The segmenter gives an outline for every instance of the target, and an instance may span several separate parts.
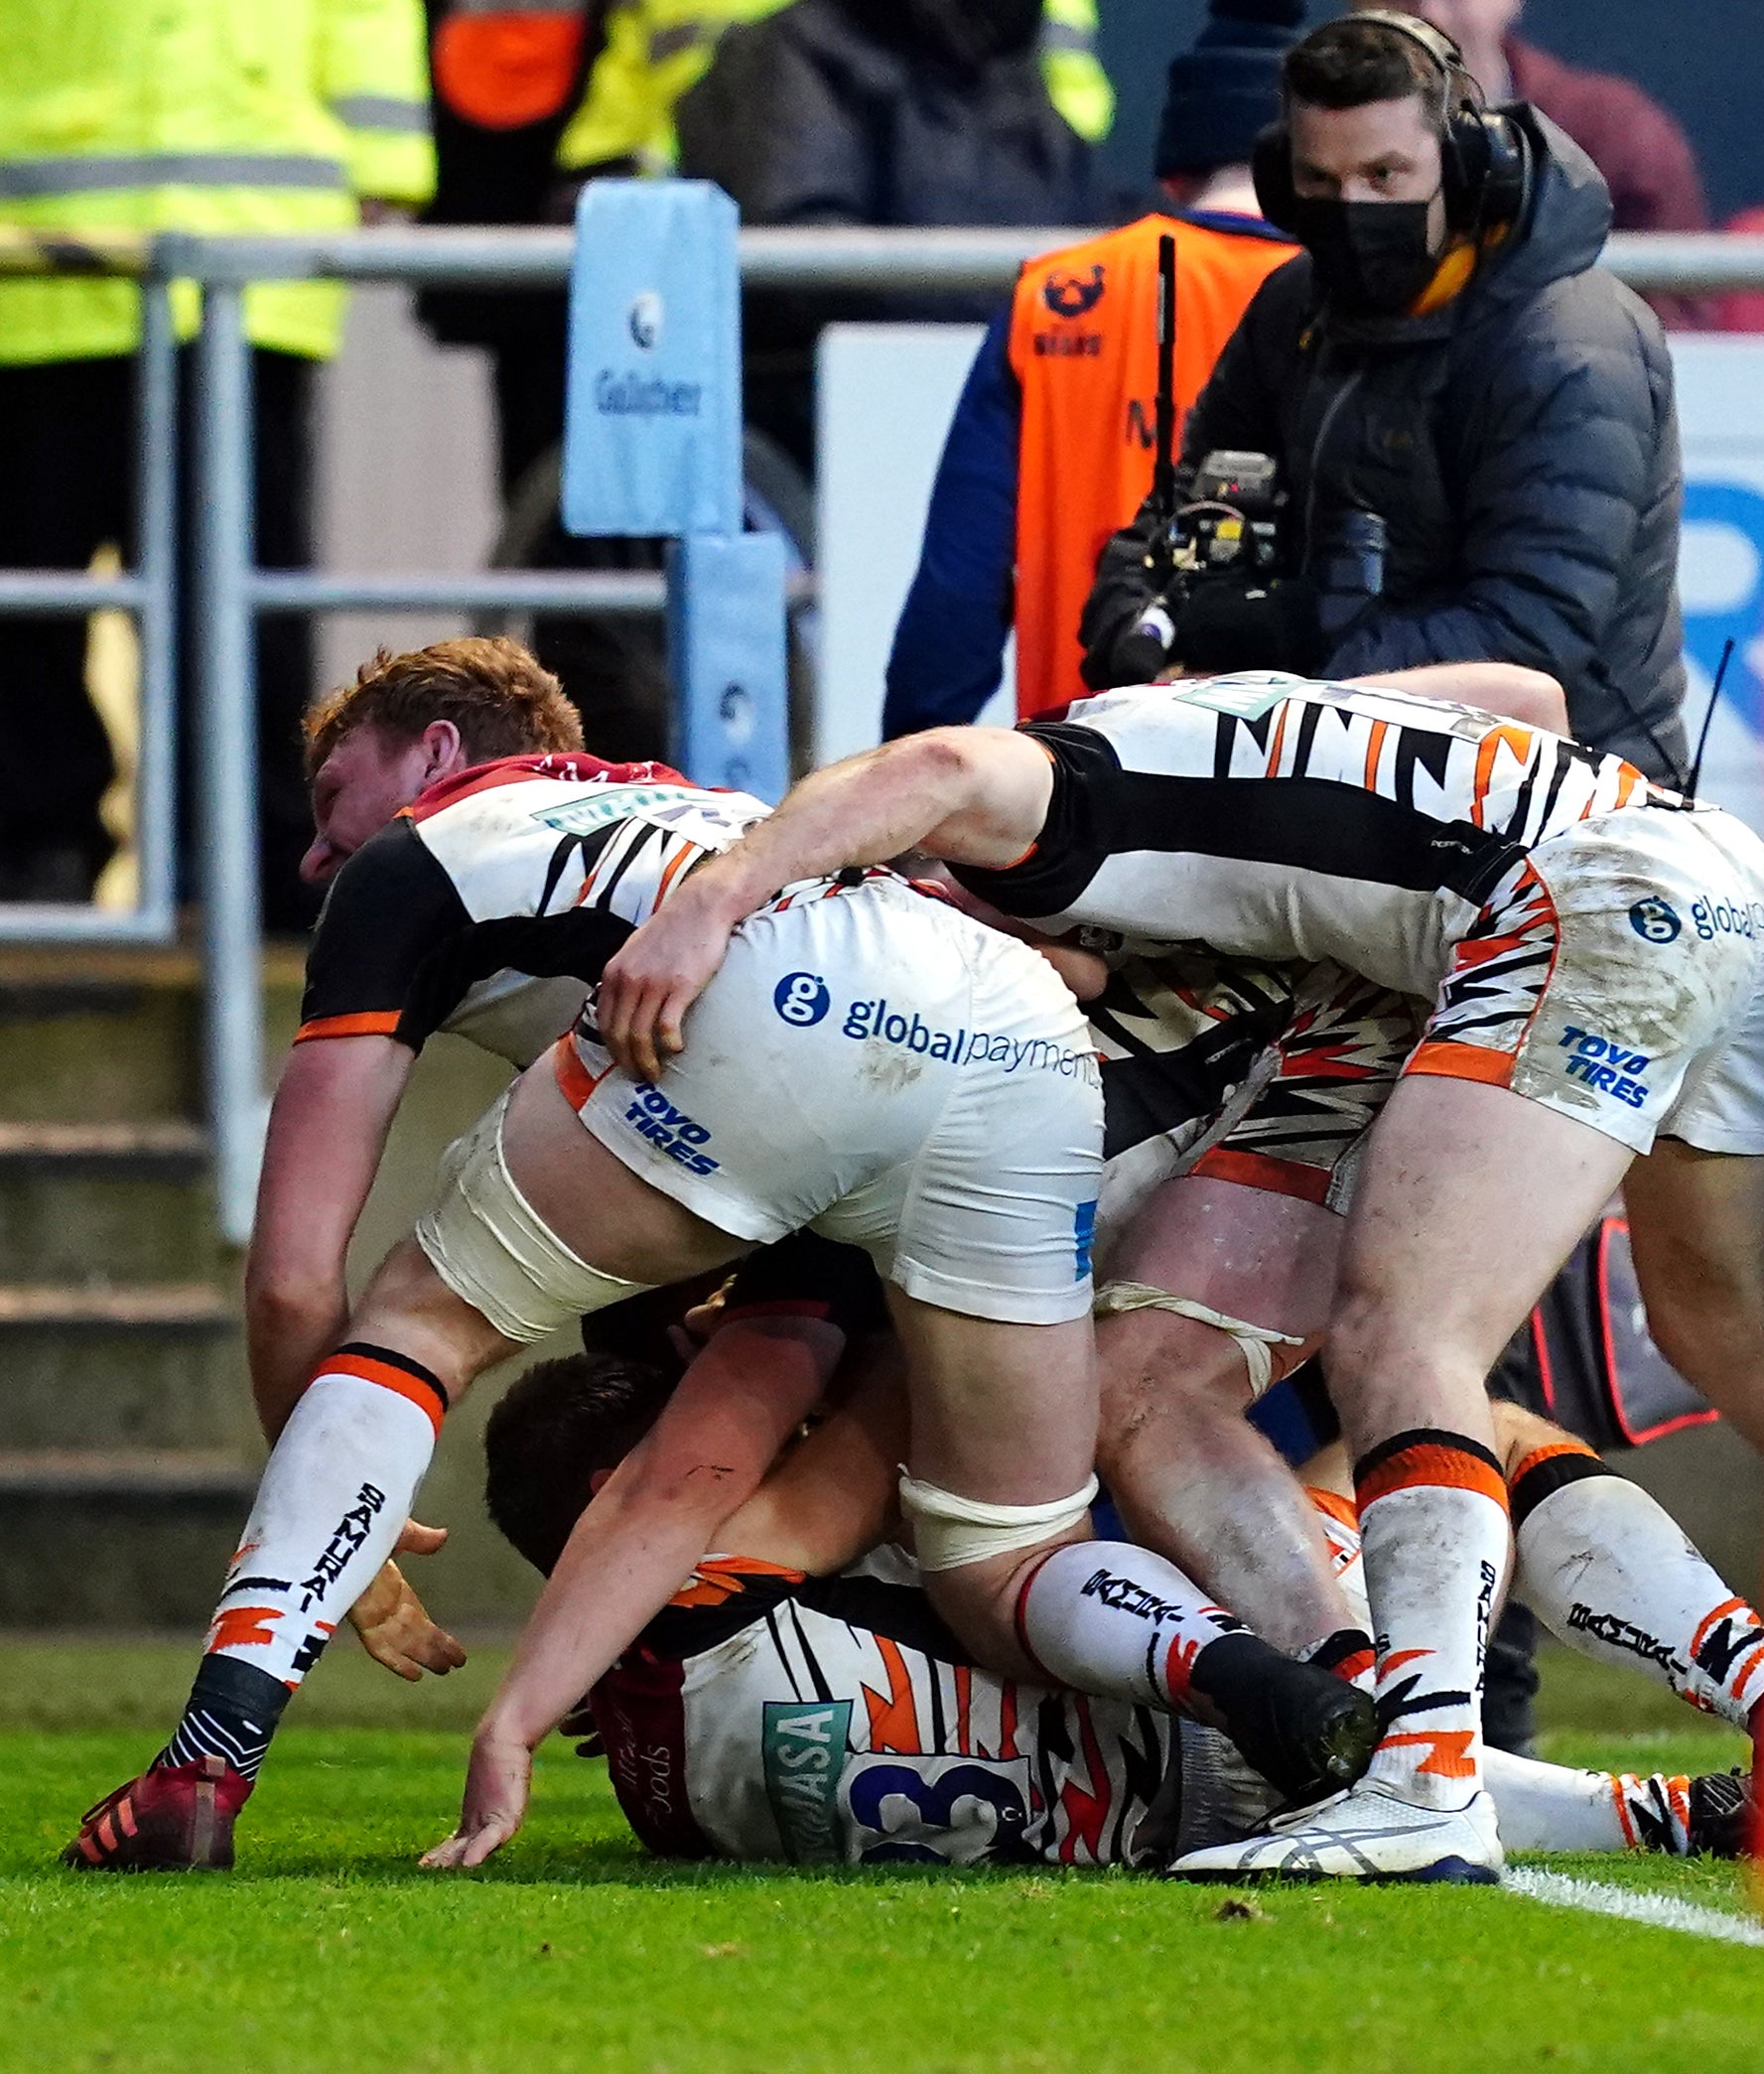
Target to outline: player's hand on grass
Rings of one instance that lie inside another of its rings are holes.
[[[412,1683],[420,1680],[425,1670],[441,1677],[468,1661],[466,1652],[454,1637],[434,1622],[395,1563],[389,1560],[347,1615],[368,1654],[389,1670]],[[408,1520],[397,1544],[399,1553],[432,1555],[446,1543],[447,1530]]]
[[[684,1050],[683,1022],[689,1008],[721,966],[738,919],[714,889],[701,893],[695,881],[688,881],[609,961],[600,984],[594,1016],[602,1038],[618,1066],[635,1080],[656,1081],[668,1059]]]
[[[424,1856],[420,1865],[429,1869],[476,1867],[520,1830],[530,1792],[531,1752],[521,1738],[486,1720],[475,1738],[460,1821],[456,1832]]]

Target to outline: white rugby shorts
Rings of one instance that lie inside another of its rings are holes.
[[[716,1226],[746,1240],[770,1242],[806,1226],[869,1250],[881,1273],[911,1297],[957,1313],[1005,1322],[1055,1323],[1087,1315],[1091,1299],[1090,1252],[1102,1156],[1100,1070],[1083,1016],[1064,984],[1036,952],[879,870],[853,885],[822,879],[792,889],[737,928],[724,965],[685,1019],[685,1050],[652,1085],[614,1070],[585,1024],[560,1049],[560,1083],[594,1136],[634,1174]]]
[[[1534,850],[1507,878],[1461,941],[1408,1071],[1486,1081],[1568,1115],[1644,1155],[1662,1134],[1713,1153],[1764,1154],[1764,843],[1724,811],[1627,808],[1589,820]]]

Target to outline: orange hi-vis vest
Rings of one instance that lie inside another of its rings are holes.
[[[1262,281],[1297,249],[1248,227],[1240,233],[1154,213],[1090,241],[1042,256],[1023,267],[1015,293],[1008,354],[1021,393],[1016,544],[1017,688],[1019,715],[1024,718],[1084,695],[1078,625],[1105,540],[1133,518],[1151,489],[1154,457],[1158,241],[1166,233],[1176,240],[1174,381],[1176,439],[1220,352]]]

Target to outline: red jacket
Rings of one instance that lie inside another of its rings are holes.
[[[1633,82],[1618,75],[1570,67],[1555,56],[1517,39],[1509,39],[1504,46],[1516,99],[1528,100],[1558,124],[1592,158],[1611,191],[1616,230],[1698,230],[1709,226],[1696,161],[1678,121]]]

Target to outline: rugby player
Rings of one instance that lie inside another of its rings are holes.
[[[1433,1002],[1422,1038],[1367,1144],[1324,1357],[1352,1452],[1379,1654],[1380,1745],[1366,1777],[1338,1802],[1241,1847],[1190,1854],[1183,1870],[1225,1876],[1301,1868],[1320,1876],[1494,1880],[1502,1861],[1493,1809],[1483,1790],[1479,1702],[1484,1644],[1509,1558],[1509,1515],[1483,1385],[1495,1357],[1625,1175],[1636,1261],[1655,1336],[1675,1367],[1754,1438],[1764,1425],[1764,846],[1733,818],[1661,791],[1630,766],[1534,728],[1392,691],[1252,674],[1107,693],[1012,734],[951,730],[916,737],[815,774],[685,889],[681,900],[609,962],[599,998],[600,1027],[613,1056],[646,1073],[681,1053],[683,1014],[719,963],[730,928],[781,882],[922,845],[999,909],[1095,943],[1195,941],[1232,956],[1330,959],[1380,985]]]
[[[667,1857],[859,1862],[1128,1864],[1160,1868],[1189,1850],[1233,1842],[1260,1826],[1279,1798],[1222,1736],[1192,1720],[995,1677],[972,1664],[927,1604],[891,1514],[888,1462],[901,1415],[867,1378],[803,1442],[784,1451],[758,1492],[719,1524],[715,1548],[633,1646],[608,1665],[591,1693],[592,1718],[622,1810],[645,1848]],[[486,1431],[486,1501],[494,1522],[524,1557],[548,1574],[585,1511],[590,1515],[669,1391],[669,1377],[630,1358],[580,1356],[531,1369],[496,1406]],[[1734,1856],[1744,1847],[1745,1785],[1733,1775],[1640,1776],[1575,1770],[1491,1751],[1487,1762],[1505,1848],[1537,1851],[1643,1850]],[[1610,1475],[1583,1445],[1517,1407],[1496,1407],[1497,1443],[1518,1510],[1534,1515],[1566,1490],[1627,1492],[1622,1515],[1579,1524],[1580,1566],[1625,1565],[1624,1534],[1678,1542],[1637,1600],[1618,1595],[1638,1636],[1666,1579],[1687,1615],[1642,1663],[1657,1676],[1676,1646],[1681,1673],[1718,1622],[1756,1647],[1764,1631],[1644,1493]],[[1352,1508],[1329,1478],[1310,1493],[1331,1535],[1344,1590],[1357,1596],[1361,1570]],[[1523,1539],[1514,1587],[1550,1615],[1559,1580],[1533,1577]],[[1725,1686],[1695,1701],[1743,1723],[1745,1692]],[[1587,1648],[1589,1622],[1567,1622],[1565,1639]]]
[[[448,1408],[487,1364],[647,1286],[695,1275],[808,1223],[865,1246],[886,1275],[915,1410],[903,1495],[932,1599],[978,1656],[1009,1672],[1027,1664],[1021,1632],[1062,1679],[1164,1708],[1182,1704],[1200,1656],[1257,1657],[1259,1682],[1285,1693],[1321,1770],[1350,1777],[1370,1740],[1370,1707],[1341,1680],[1258,1645],[1167,1563],[1127,1543],[1087,1547],[1096,1419],[1088,1256],[1103,1129],[1095,1060],[1075,1002],[1041,957],[880,869],[791,888],[753,924],[697,1018],[700,1051],[663,1089],[617,1072],[587,1014],[446,1157],[440,1200],[388,1259],[283,1425],[223,1592],[189,1708],[157,1765],[93,1809],[68,1860],[107,1867],[227,1861],[235,1816],[288,1699],[395,1544]],[[501,975],[555,976],[582,997],[614,947],[762,809],[758,802],[574,757],[508,759],[444,776],[339,871],[311,961],[306,1037],[416,1047],[448,1019],[495,1019]],[[503,1695],[475,1742],[459,1857],[476,1864],[519,1826],[533,1746],[582,1692],[569,1641],[581,1587],[566,1559],[541,1601]],[[346,1203],[363,1195],[382,1139],[369,1131],[331,1145]],[[409,1060],[381,1055],[368,1113],[388,1115]],[[369,744],[363,755],[421,760],[437,749],[427,732],[417,744]],[[853,1003],[883,1003],[878,1029],[854,1030]],[[309,1143],[297,1162],[322,1190],[324,1162]],[[1100,1559],[1119,1589],[1091,1590]]]

